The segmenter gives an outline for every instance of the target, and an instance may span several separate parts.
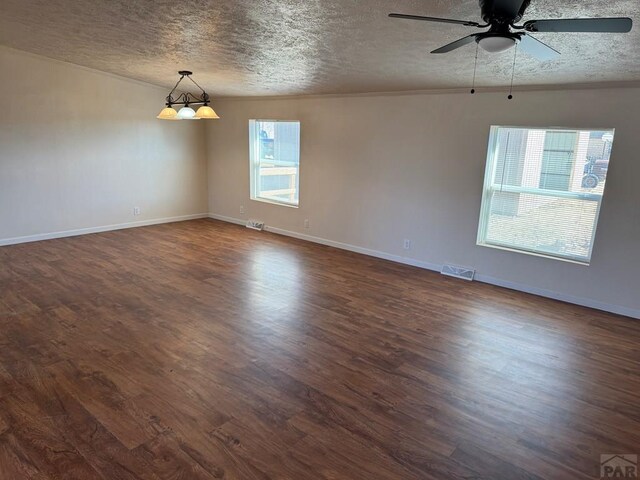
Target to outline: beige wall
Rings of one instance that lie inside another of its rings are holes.
[[[16,237],[26,237],[134,222],[149,222],[159,219],[203,213],[207,211],[206,157],[203,125],[186,122],[162,122],[155,118],[167,93],[163,89],[13,50],[0,46],[0,243],[9,243]],[[133,206],[141,207],[141,215],[133,216]]]
[[[0,47],[0,244],[46,236],[50,234],[196,215],[207,211],[207,187],[210,213],[230,219],[263,219],[270,228],[430,268],[437,268],[445,262],[475,267],[481,280],[640,317],[637,273],[640,268],[640,166],[637,156],[640,146],[640,88],[521,92],[509,103],[504,93],[380,95],[276,99],[222,99],[214,103],[223,120],[209,123],[162,122],[155,119],[166,90]],[[616,137],[591,267],[475,246],[489,126],[493,124],[534,126],[615,127]],[[299,119],[302,123],[300,209],[293,209],[249,200],[248,125],[249,118]],[[402,250],[403,238],[412,239],[411,251]],[[141,216],[133,216],[133,206],[141,207]],[[310,220],[310,229],[304,229],[304,219]]]
[[[432,268],[447,262],[476,268],[481,280],[640,317],[640,163],[639,158],[640,88],[556,91],[534,91],[518,93],[513,101],[506,100],[506,93],[378,95],[277,99],[228,99],[215,102],[222,121],[207,126],[209,165],[209,211],[214,215],[237,219],[261,218],[270,227],[369,250],[377,254]],[[565,262],[476,246],[476,238],[489,130],[491,124],[520,126],[615,127],[616,136],[591,266],[582,266]],[[248,120],[254,118],[301,120],[301,189],[299,210],[249,200]],[[412,249],[406,252],[402,247],[404,237],[412,240]],[[310,229],[304,229],[304,219],[310,219]],[[246,214],[240,215],[240,205],[244,206]]]

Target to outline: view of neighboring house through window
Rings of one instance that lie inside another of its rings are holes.
[[[251,168],[250,172],[251,192],[251,199],[294,206],[298,205],[299,199],[300,123],[296,121],[249,120],[250,156]]]
[[[602,197],[604,190],[614,136],[614,130],[537,129],[493,126],[491,130],[478,236],[478,245],[503,248],[585,263],[590,262]]]

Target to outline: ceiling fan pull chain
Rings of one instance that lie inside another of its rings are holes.
[[[475,93],[475,87],[476,71],[477,67],[478,51],[479,45],[476,41],[476,49],[474,65],[473,78],[472,83],[472,87],[470,93],[473,94]]]
[[[513,88],[514,77],[516,64],[517,52],[517,44],[514,48],[514,56],[512,68],[512,73],[510,85],[509,94],[507,98],[510,100],[513,98],[512,92]]]

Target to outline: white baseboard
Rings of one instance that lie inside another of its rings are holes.
[[[387,253],[354,245],[330,240],[322,238],[290,231],[273,227],[265,226],[265,230],[276,234],[283,235],[300,239],[353,252],[382,259],[413,266],[429,270],[439,271],[441,266],[411,258]]]
[[[640,310],[601,302],[592,299],[565,294],[524,284],[512,282],[481,274],[477,274],[475,279],[481,282],[490,284],[535,295],[595,309],[630,317],[640,319]]]
[[[230,223],[241,225],[246,225],[246,220],[239,219],[220,215],[214,214],[209,213],[208,216],[210,218],[220,220],[225,222]]]
[[[528,285],[508,281],[482,274],[476,274],[475,280],[485,283],[561,301],[634,318],[640,319],[640,310],[601,302],[587,298],[564,294]],[[357,246],[309,235],[265,225],[265,231],[337,248],[374,257],[435,271],[441,271],[442,265],[432,263]],[[241,225],[245,225],[245,220],[214,214],[208,214],[210,218]]]
[[[0,239],[0,246],[4,246],[32,242],[51,239],[68,237],[130,228],[146,226],[190,220],[209,217],[207,213],[195,214],[146,220],[102,226],[39,234],[9,238],[4,239]]]
[[[265,225],[264,230],[275,234],[287,236],[307,241],[337,248],[374,257],[414,266],[430,270],[439,271],[440,266],[414,259],[391,254],[384,252],[366,248],[318,237],[278,228]],[[240,219],[213,214],[209,214],[210,218],[241,225],[245,225],[245,221]]]

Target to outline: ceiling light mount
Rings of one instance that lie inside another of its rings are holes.
[[[210,97],[206,92],[191,76],[193,72],[186,70],[180,70],[178,73],[180,77],[176,84],[166,98],[166,107],[160,113],[157,118],[165,120],[186,120],[209,119],[218,119],[219,117],[209,105]],[[189,79],[202,93],[196,95],[190,92],[184,92],[175,97],[173,95],[180,84],[185,77]],[[176,111],[173,107],[175,105],[183,105],[180,111]],[[191,105],[202,105],[195,112]]]

